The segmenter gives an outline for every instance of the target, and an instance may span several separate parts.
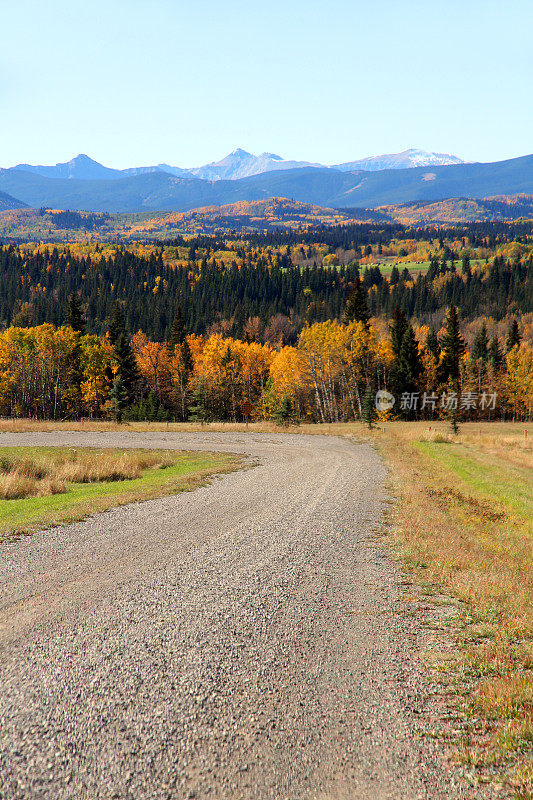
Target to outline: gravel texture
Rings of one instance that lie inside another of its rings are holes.
[[[435,742],[419,734],[419,719],[428,703],[429,689],[417,656],[416,620],[404,612],[399,571],[372,531],[380,525],[387,498],[383,487],[386,470],[373,448],[332,437],[279,434],[68,433],[0,434],[0,445],[31,444],[115,446],[233,451],[247,454],[254,466],[225,476],[193,492],[118,508],[69,526],[57,527],[0,547],[0,798],[76,799],[249,798],[285,800],[409,800],[466,797]]]

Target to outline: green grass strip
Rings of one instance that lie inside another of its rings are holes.
[[[0,500],[0,540],[18,532],[27,532],[54,524],[73,522],[95,513],[128,503],[165,496],[192,489],[204,484],[211,474],[232,471],[240,466],[239,458],[230,454],[204,453],[177,453],[173,464],[163,468],[158,466],[146,469],[141,477],[130,480],[90,483],[69,483],[67,493],[11,500]],[[37,457],[41,454],[60,453],[62,448],[0,448],[0,457],[10,452],[21,457],[28,456]]]
[[[497,460],[491,461],[484,455],[474,456],[465,453],[463,447],[459,445],[421,441],[414,443],[416,448],[462,480],[473,492],[488,499],[496,499],[511,509],[519,516],[530,521],[533,514],[533,488],[532,484],[519,469],[515,470],[502,465]]]

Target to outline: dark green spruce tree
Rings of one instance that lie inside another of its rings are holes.
[[[128,396],[125,384],[120,374],[118,374],[114,380],[109,393],[109,397],[111,404],[112,412],[115,420],[120,423],[123,417],[125,409],[128,403]]]
[[[116,304],[113,310],[109,326],[109,336],[114,349],[114,352],[118,367],[118,374],[121,378],[126,392],[128,404],[132,404],[135,400],[138,390],[140,378],[131,343],[126,327],[124,311],[120,305]]]
[[[510,352],[515,346],[520,344],[522,337],[521,338],[518,322],[515,317],[510,324],[508,331],[508,334],[506,342],[506,351]]]
[[[412,326],[409,324],[403,338],[398,362],[404,386],[406,391],[416,391],[418,382],[423,369],[420,357],[418,344]]]
[[[80,337],[84,335],[86,331],[86,321],[84,316],[80,297],[78,293],[71,293],[68,299],[66,311],[66,322],[76,333],[75,343],[70,358],[68,372],[68,390],[70,397],[70,406],[71,414],[78,419],[81,414],[82,404],[82,390],[81,388],[84,376],[82,365],[82,350],[80,342]]]
[[[363,419],[369,429],[371,429],[376,418],[375,395],[370,385],[368,385],[363,401],[362,412]]]
[[[167,344],[170,355],[178,357],[180,366],[177,375],[178,392],[179,396],[178,401],[178,410],[179,416],[182,421],[186,421],[188,417],[189,383],[193,368],[193,361],[191,351],[187,338],[187,332],[180,306],[178,304],[175,314]]]
[[[76,292],[74,292],[69,295],[66,312],[66,323],[82,336],[86,333],[86,320],[84,314],[80,295]]]
[[[417,392],[419,379],[423,369],[420,357],[418,344],[412,326],[409,324],[403,336],[400,352],[398,357],[395,361],[393,367],[394,387],[399,399],[405,393],[412,394]],[[409,403],[409,407],[402,412],[406,418],[413,418],[416,413],[416,408]]]
[[[108,331],[110,339],[112,345],[115,346],[120,336],[126,332],[125,315],[122,306],[118,303],[116,303],[113,309],[108,326]]]
[[[439,264],[438,257],[431,255],[430,262],[428,270],[426,274],[426,280],[430,283],[438,276],[439,272]]]
[[[360,278],[356,277],[345,307],[345,318],[347,322],[362,322],[367,326],[370,316],[367,299],[367,294]]]
[[[189,408],[189,420],[193,422],[201,422],[203,424],[210,419],[210,413],[208,403],[208,395],[203,382],[201,380],[196,387],[192,394],[191,401]]]
[[[471,354],[472,360],[476,362],[479,361],[486,362],[488,357],[488,348],[489,344],[487,330],[485,322],[482,325],[476,336],[472,348]]]
[[[488,352],[488,359],[493,373],[496,374],[501,368],[503,364],[504,357],[501,349],[499,343],[498,337],[494,336],[491,340],[489,345]]]
[[[438,365],[440,354],[440,347],[437,335],[435,330],[432,325],[426,338],[425,347],[426,351],[430,353],[435,359]]]
[[[440,366],[440,377],[443,383],[450,381],[454,384],[458,384],[460,372],[460,361],[465,352],[465,343],[459,329],[459,319],[457,309],[454,305],[451,305],[447,315],[445,332],[440,343],[441,345],[442,356]]]
[[[129,404],[133,403],[137,393],[139,381],[139,375],[129,336],[124,332],[119,337],[114,348],[116,357],[118,364],[118,372],[124,384]]]
[[[187,338],[187,332],[180,306],[178,306],[175,315],[168,342],[169,349],[175,354],[179,351],[182,361],[183,367],[188,377],[192,371],[193,363],[191,351]]]
[[[392,268],[389,280],[389,285],[392,286],[397,285],[400,279],[400,273],[396,264]]]
[[[407,351],[410,344],[406,343],[406,348],[403,347],[405,338],[410,327],[404,312],[397,307],[395,307],[392,320],[389,327],[393,354],[393,360],[390,371],[391,381],[391,389],[396,398],[399,408],[401,395],[405,392],[414,391],[409,375],[409,367],[407,363],[408,358]]]
[[[277,425],[286,426],[290,425],[294,418],[294,412],[292,400],[289,395],[284,395],[280,403],[274,412],[273,417]]]
[[[187,333],[181,307],[178,305],[176,309],[168,340],[168,347],[173,352],[175,347],[182,344],[186,339]]]
[[[403,311],[397,306],[396,306],[393,313],[392,321],[389,327],[391,338],[391,342],[394,358],[395,360],[399,360],[404,335],[406,333],[408,326],[407,318]]]

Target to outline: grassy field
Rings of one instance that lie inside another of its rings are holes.
[[[376,264],[384,276],[389,276],[394,266],[396,266],[401,273],[406,267],[413,277],[415,277],[419,274],[425,274],[428,270],[430,265],[429,261],[418,262],[412,261],[394,263],[394,258],[389,261]],[[485,262],[482,260],[478,260],[472,259],[471,264],[472,268]],[[460,272],[461,268],[461,261],[456,262],[456,269]]]
[[[421,423],[387,423],[371,435],[391,467],[391,478],[398,501],[394,513],[394,539],[404,565],[417,585],[423,585],[428,596],[440,597],[443,592],[458,601],[459,622],[454,632],[455,647],[452,659],[439,665],[447,674],[457,694],[457,704],[465,722],[461,735],[453,742],[456,759],[470,766],[476,779],[499,783],[516,800],[531,800],[533,792],[533,425],[471,423],[462,426],[458,436],[450,436],[445,424],[428,426]]]
[[[84,448],[10,447],[0,449],[0,540],[11,540],[18,535],[44,526],[75,521],[94,513],[127,503],[159,497],[193,489],[204,483],[213,473],[223,473],[239,467],[239,459],[231,455],[210,453],[124,450]]]
[[[428,270],[430,265],[430,261],[418,262],[410,262],[394,263],[394,259],[389,262],[378,263],[374,266],[378,266],[383,275],[389,277],[395,265],[401,273],[406,267],[412,275],[415,276],[419,274],[425,274]]]

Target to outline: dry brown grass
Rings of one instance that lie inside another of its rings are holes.
[[[395,514],[395,538],[404,563],[414,579],[436,593],[446,591],[462,602],[462,627],[458,629],[454,679],[465,694],[462,708],[470,722],[461,747],[462,759],[480,772],[486,769],[506,774],[507,789],[517,798],[531,798],[533,789],[533,555],[532,500],[533,433],[531,425],[474,424],[462,426],[458,436],[451,436],[444,426],[423,430],[420,424],[389,423],[373,435],[389,463],[398,499]],[[479,733],[477,719],[487,721],[483,736]]]
[[[51,465],[47,465],[42,459],[35,460],[10,454],[0,456],[0,499],[13,500],[33,496],[41,496],[66,492],[66,485],[53,472]]]
[[[147,422],[127,422],[117,423],[110,420],[51,421],[45,421],[30,419],[22,419],[0,418],[0,433],[42,431],[46,432],[61,431],[104,432],[118,431],[139,432],[163,430],[167,431],[210,432],[226,432],[233,431],[238,432],[248,430],[258,432],[271,432],[275,430],[280,431],[279,427],[268,421],[263,421],[250,423],[216,422],[201,423]],[[316,431],[321,426],[310,425]]]
[[[157,467],[164,468],[171,465],[175,460],[171,453],[151,453],[131,451],[126,452],[74,450],[66,451],[53,449],[47,452],[35,451],[34,455],[19,455],[14,451],[0,456],[0,499],[13,500],[28,497],[52,495],[66,492],[70,483],[90,483],[119,481],[140,478],[145,470]]]
[[[74,483],[87,483],[109,481],[130,480],[141,477],[142,473],[148,468],[169,466],[173,461],[172,455],[163,453],[157,455],[152,453],[138,453],[132,452],[119,454],[85,453],[82,456],[75,450],[73,456],[56,466],[57,479]]]
[[[25,497],[32,496],[37,494],[37,486],[36,481],[16,472],[8,472],[10,473],[0,474],[0,498],[8,500],[19,499]]]
[[[18,541],[21,536],[53,525],[78,521],[92,514],[125,504],[153,499],[192,490],[207,483],[213,475],[230,472],[244,466],[243,459],[231,454],[198,452],[142,450],[129,450],[82,448],[76,450],[58,447],[0,447],[0,463],[4,470],[0,475],[0,483],[6,487],[6,495],[0,499],[0,543]],[[43,476],[38,480],[17,473],[19,464],[22,472]]]

